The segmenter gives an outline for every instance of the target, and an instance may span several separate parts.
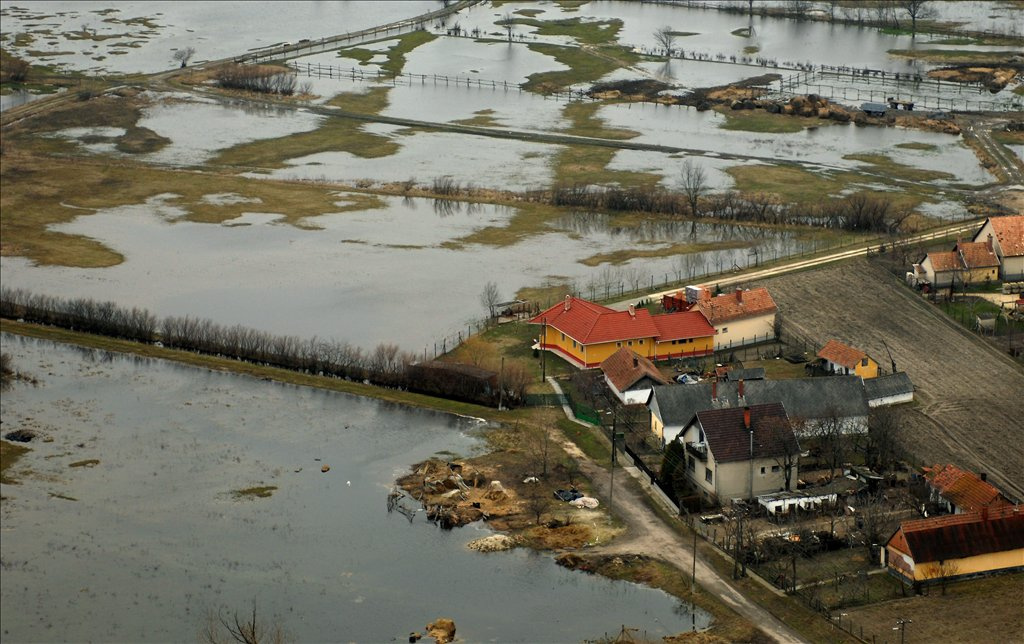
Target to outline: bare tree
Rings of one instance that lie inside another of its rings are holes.
[[[827,466],[829,470],[828,478],[830,482],[834,479],[836,470],[846,461],[847,443],[844,433],[844,422],[837,412],[832,412],[829,416],[811,421],[809,434],[816,443],[821,459]]]
[[[865,461],[867,466],[882,472],[890,471],[903,455],[900,446],[900,439],[905,427],[904,411],[897,407],[886,407],[873,408],[869,417],[869,428],[865,450]]]
[[[939,581],[942,595],[946,595],[946,590],[950,579],[956,577],[960,572],[960,566],[956,561],[944,560],[939,560],[926,568],[924,575],[926,579],[931,580],[937,579]]]
[[[550,500],[548,496],[546,488],[540,485],[531,485],[528,494],[526,497],[526,508],[530,514],[534,516],[536,524],[540,525],[543,514],[550,508]]]
[[[811,0],[789,0],[788,7],[789,12],[795,15],[799,19],[805,19],[812,5]]]
[[[488,281],[485,285],[481,293],[480,298],[481,304],[487,309],[489,318],[494,319],[496,312],[496,306],[500,301],[501,297],[496,283],[492,281]]]
[[[513,22],[513,18],[512,13],[506,12],[502,20],[502,23],[506,30],[508,42],[512,43],[512,35],[514,23]]]
[[[214,614],[211,610],[199,634],[199,641],[205,644],[227,644],[233,642],[244,644],[283,644],[288,641],[288,636],[279,623],[266,624],[257,619],[257,610],[254,603],[251,613],[248,617],[240,616],[238,612],[234,612],[230,618],[222,613]]]
[[[175,51],[172,57],[175,62],[180,62],[180,67],[182,68],[186,67],[188,63],[194,56],[196,52],[195,47],[188,46]]]
[[[930,4],[929,0],[898,0],[898,7],[904,11],[912,21],[912,35],[916,35],[916,24],[918,19],[926,19],[933,16],[934,12]]]
[[[781,468],[784,478],[785,491],[792,491],[792,478],[799,462],[800,448],[795,436],[795,429],[802,425],[801,421],[779,417],[772,417],[763,421],[768,428],[771,444],[778,447],[778,453],[774,460]]]
[[[671,57],[676,37],[676,35],[671,26],[664,26],[657,29],[653,34],[656,44],[665,50],[666,57]]]
[[[699,209],[701,197],[708,192],[709,188],[706,175],[702,166],[696,164],[690,159],[686,159],[682,167],[681,174],[683,191],[690,207],[691,214],[694,218],[699,217],[700,211]],[[691,232],[695,232],[695,226]]]
[[[553,449],[549,433],[544,427],[527,427],[523,436],[525,450],[530,459],[534,474],[546,479]]]

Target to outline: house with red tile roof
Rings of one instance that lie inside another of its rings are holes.
[[[878,376],[879,370],[878,364],[866,354],[858,349],[847,345],[837,340],[833,339],[827,342],[822,349],[818,351],[817,357],[821,359],[823,368],[830,373],[845,375],[858,375],[863,379],[874,378]]]
[[[715,350],[725,349],[775,339],[775,321],[778,308],[766,287],[745,290],[738,288],[731,292],[712,297],[708,289],[703,289],[698,300],[692,304],[691,310],[699,310],[715,329]]]
[[[707,502],[716,502],[737,498],[752,499],[758,495],[785,490],[787,480],[794,484],[797,479],[798,442],[783,404],[778,402],[740,407],[727,407],[706,409],[696,412],[677,439],[686,446],[686,475]],[[788,477],[785,468],[789,468]]]
[[[944,507],[947,512],[960,514],[967,512],[978,511],[984,508],[1010,504],[998,489],[987,482],[987,477],[983,472],[981,476],[949,464],[942,467],[938,465],[924,468],[924,476],[930,489],[931,500]]]
[[[999,278],[1005,281],[1017,281],[1024,280],[1024,215],[988,218],[978,233],[974,236],[973,241],[985,244],[992,250],[999,260]]]
[[[669,381],[661,375],[656,366],[647,358],[639,355],[627,347],[622,347],[601,363],[600,368],[604,374],[605,380],[614,394],[625,404],[646,404],[651,394],[653,387],[659,385],[668,385]]]
[[[1024,570],[1024,505],[1004,505],[978,511],[902,522],[888,541],[883,552],[883,563],[891,574],[910,584],[918,585],[1004,572]]]
[[[628,348],[643,357],[653,360],[710,355],[712,351],[714,329],[699,312],[690,312],[654,315],[645,309],[637,309],[631,305],[626,311],[618,311],[576,297],[566,296],[565,301],[551,307],[532,318],[529,323],[541,326],[541,332],[535,348],[552,352],[578,367],[589,368],[598,366],[620,348]]]
[[[956,243],[952,251],[939,251],[927,253],[920,263],[914,265],[914,274],[918,283],[925,283],[935,288],[945,288],[955,283],[959,286],[963,284],[981,284],[987,281],[996,281],[999,276],[1000,261],[993,249],[992,243],[984,242],[961,242]]]

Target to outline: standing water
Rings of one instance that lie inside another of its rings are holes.
[[[468,550],[465,543],[488,532],[480,525],[444,532],[417,515],[412,521],[385,508],[391,482],[413,463],[437,453],[467,455],[479,449],[479,421],[313,389],[293,387],[161,362],[4,335],[0,338],[16,369],[40,379],[38,387],[18,382],[2,396],[3,433],[25,428],[37,435],[12,473],[21,484],[3,485],[2,626],[5,641],[193,641],[210,611],[247,613],[254,605],[263,619],[280,622],[297,641],[394,641],[442,616],[454,619],[462,640],[577,641],[619,631],[623,624],[657,637],[691,629],[690,609],[661,591],[559,568],[549,556],[525,550],[486,554]],[[234,491],[259,486],[277,486],[269,498],[235,498]],[[695,617],[698,629],[709,623],[703,611]]]

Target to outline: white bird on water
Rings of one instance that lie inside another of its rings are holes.
[[[346,483],[347,486],[351,486],[351,481],[349,480],[347,480]]]

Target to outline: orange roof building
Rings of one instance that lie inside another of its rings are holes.
[[[988,483],[985,475],[977,475],[972,472],[961,469],[951,464],[941,467],[937,465],[930,468],[924,468],[924,475],[932,491],[932,500],[943,505],[948,512],[959,513],[978,511],[984,508],[1010,504],[998,489]]]
[[[661,375],[656,366],[648,359],[637,354],[629,348],[622,347],[601,363],[600,367],[605,376],[606,381],[612,390],[621,401],[626,404],[645,404],[649,398],[652,388],[657,385],[668,385],[669,381]]]
[[[996,255],[1000,262],[999,277],[1005,281],[1015,281],[1024,280],[1024,215],[989,217],[972,241],[984,244]]]
[[[884,553],[884,563],[892,574],[912,584],[943,582],[947,580],[1003,572],[1024,570],[1024,506],[1008,504],[975,512],[908,521],[904,521],[887,542]]]
[[[818,351],[817,355],[823,362],[824,368],[831,373],[835,373],[843,375],[859,375],[862,379],[875,378],[879,373],[879,365],[862,351],[834,339],[828,341],[822,349]]]
[[[551,307],[532,318],[529,323],[540,325],[542,330],[536,348],[549,351],[558,355],[576,366],[585,368],[596,367],[621,348],[626,348],[645,358],[659,360],[682,357],[704,356],[712,353],[714,329],[700,313],[695,311],[679,313],[652,315],[647,309],[637,309],[631,305],[626,311],[618,311],[575,297],[567,296],[563,302]]]
[[[709,290],[703,289],[700,297],[692,306],[691,310],[699,310],[715,329],[715,349],[725,349],[775,339],[775,320],[778,308],[766,287],[745,290],[738,288],[731,292],[712,297]]]

